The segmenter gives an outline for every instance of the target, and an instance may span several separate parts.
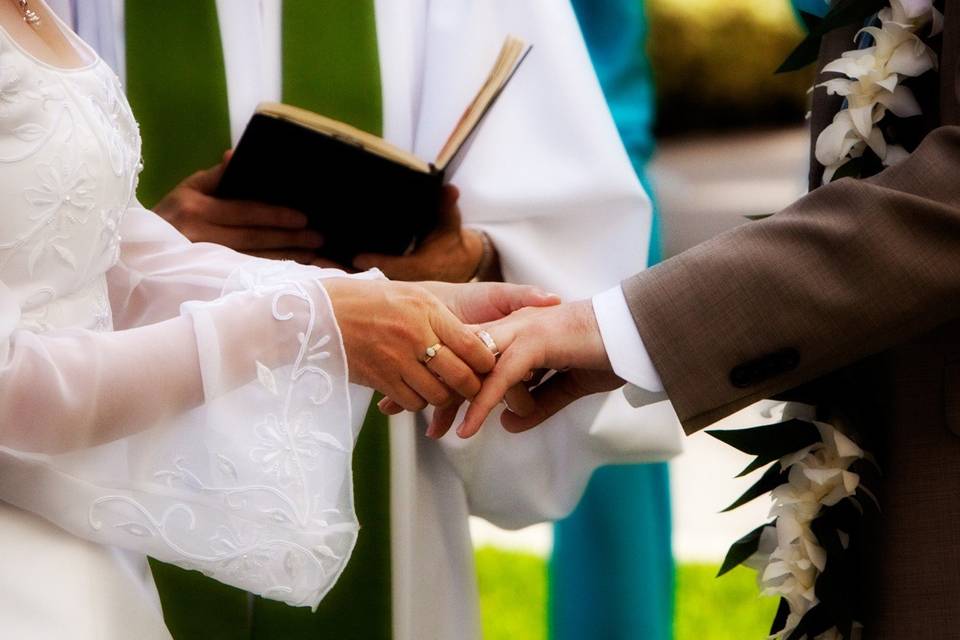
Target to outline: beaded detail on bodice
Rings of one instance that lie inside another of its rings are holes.
[[[0,256],[0,282],[20,304],[20,327],[38,331],[65,327],[110,330],[111,318],[104,274],[116,263],[120,242],[118,228],[123,213],[135,199],[141,145],[139,131],[116,75],[99,59],[84,68],[60,69],[35,59],[0,28]]]

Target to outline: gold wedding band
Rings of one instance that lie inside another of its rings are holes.
[[[476,333],[477,336],[491,352],[495,357],[500,355],[500,351],[492,337],[486,330],[481,330]]]
[[[426,348],[424,357],[422,360],[423,364],[427,364],[438,355],[443,348],[443,346],[440,342]]]

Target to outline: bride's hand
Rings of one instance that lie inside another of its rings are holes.
[[[561,300],[558,295],[546,292],[534,286],[491,282],[464,284],[456,284],[444,282],[420,282],[419,285],[429,291],[439,299],[463,322],[469,324],[478,324],[491,322],[502,319],[519,310],[530,307],[548,307],[560,304]]]
[[[452,403],[457,396],[471,398],[479,391],[481,384],[478,375],[488,373],[495,364],[494,356],[479,338],[467,327],[433,293],[418,285],[388,281],[335,278],[321,281],[331,300],[335,316],[343,338],[348,361],[351,382],[373,388],[390,397],[403,409],[414,411],[423,409],[427,404],[444,405]],[[426,363],[427,349],[437,344],[443,345],[438,353]]]

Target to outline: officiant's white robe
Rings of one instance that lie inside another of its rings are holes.
[[[455,177],[465,221],[486,231],[497,246],[506,281],[536,284],[569,299],[586,298],[645,268],[652,213],[650,204],[633,171],[609,113],[571,7],[565,0],[376,0],[385,138],[425,158],[433,158],[486,74],[505,35],[511,32],[534,44],[533,51],[487,121]],[[412,416],[400,416],[391,427],[392,540],[394,636],[399,640],[479,637],[479,613],[468,514],[476,514],[508,528],[561,517],[574,507],[593,469],[600,464],[664,459],[679,450],[679,432],[672,412],[665,404],[636,412],[617,394],[582,400],[540,429],[518,436],[505,434],[494,417],[479,436],[464,444],[451,434],[440,444],[426,439]],[[258,101],[281,99],[280,0],[218,0],[233,139],[235,143]],[[113,0],[112,15],[103,4],[52,0],[62,11],[80,10],[80,30],[123,75],[123,1]]]

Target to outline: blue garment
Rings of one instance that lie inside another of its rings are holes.
[[[822,17],[826,14],[829,8],[829,4],[824,0],[792,0],[793,7],[798,13],[801,11],[815,16]]]
[[[655,90],[651,69],[646,54],[647,23],[642,0],[571,0],[577,16],[592,62],[621,138],[627,150],[634,169],[648,194],[654,194],[644,170],[654,150]],[[650,265],[659,262],[661,258],[659,218],[655,209],[650,248]]]
[[[554,550],[550,570],[550,627],[552,640],[669,640],[672,636],[673,598],[674,594],[669,479],[666,464],[610,466],[596,471],[575,513],[555,526]],[[573,5],[609,107],[634,168],[648,193],[652,193],[644,169],[653,151],[654,89],[650,69],[645,55],[646,25],[642,0],[573,0]],[[650,250],[651,264],[659,260],[659,235],[655,217]]]
[[[550,639],[556,640],[669,640],[672,636],[674,584],[670,536],[670,499],[667,464],[611,466],[599,469],[594,475],[582,500],[572,515],[555,526],[554,551],[550,569]]]

